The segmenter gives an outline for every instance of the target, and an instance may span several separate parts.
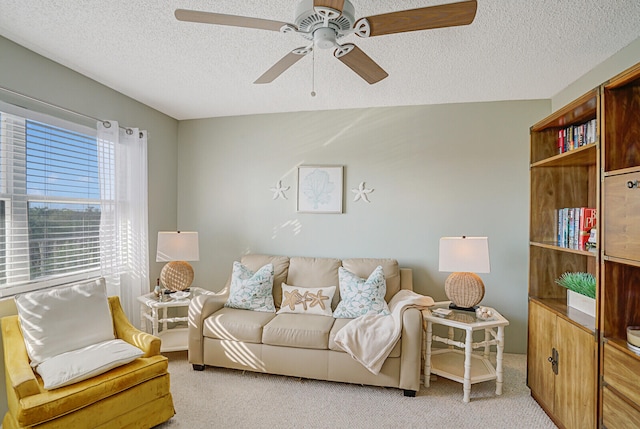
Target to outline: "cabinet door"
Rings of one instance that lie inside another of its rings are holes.
[[[596,383],[597,379],[596,366],[596,342],[594,336],[563,319],[558,317],[556,324],[557,331],[558,371],[555,388],[555,413],[559,420],[568,429],[574,428],[578,429],[595,427],[596,407]]]
[[[607,177],[604,181],[604,203],[605,207],[604,228],[604,247],[606,256],[613,256],[633,260],[640,260],[640,172]]]
[[[530,301],[529,308],[528,384],[534,397],[548,413],[554,414],[554,390],[555,376],[552,370],[552,365],[548,360],[552,355],[552,348],[555,343],[556,321],[556,315],[532,301]]]

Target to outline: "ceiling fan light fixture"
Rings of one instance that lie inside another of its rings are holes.
[[[331,28],[326,27],[322,27],[317,29],[313,32],[313,40],[315,46],[321,49],[326,49],[334,47],[337,45],[336,38],[336,32]]]

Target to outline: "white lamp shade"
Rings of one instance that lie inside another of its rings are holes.
[[[490,263],[487,237],[441,237],[439,245],[439,271],[444,272],[459,272],[490,273]]]
[[[158,232],[157,249],[156,262],[185,261],[199,261],[199,253],[198,232]]]

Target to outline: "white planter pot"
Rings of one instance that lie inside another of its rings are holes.
[[[590,298],[586,296],[579,294],[570,290],[567,290],[567,305],[591,316],[595,318],[596,310],[596,303],[595,299]]]

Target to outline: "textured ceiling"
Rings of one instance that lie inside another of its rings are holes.
[[[297,0],[162,0],[113,0],[100,2],[84,0],[0,0],[0,35],[28,48],[177,119],[183,119],[265,113],[386,106],[549,98],[640,36],[640,0],[479,0],[476,18],[471,25],[362,39],[352,35],[339,41],[355,43],[389,73],[389,78],[370,86],[332,55],[332,50],[315,50],[315,74],[312,56],[306,56],[269,85],[254,85],[253,81],[291,50],[307,44],[299,35],[176,21],[174,11],[179,8],[248,16],[293,23]],[[452,2],[448,0],[404,0],[382,1],[352,0],[358,17]]]

